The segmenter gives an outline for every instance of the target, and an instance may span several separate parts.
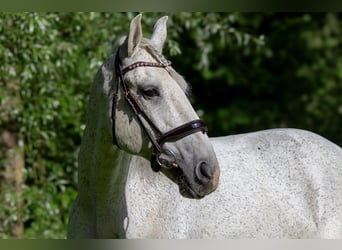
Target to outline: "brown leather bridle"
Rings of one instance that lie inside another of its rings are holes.
[[[151,62],[136,62],[122,69],[121,68],[121,61],[119,55],[119,50],[118,50],[115,57],[115,68],[117,79],[116,91],[113,97],[112,106],[112,128],[113,144],[120,148],[117,142],[115,131],[116,108],[118,99],[118,94],[120,86],[122,86],[125,99],[131,108],[152,144],[153,148],[151,162],[152,171],[158,172],[161,168],[178,167],[177,160],[173,152],[169,150],[163,150],[162,145],[167,142],[174,142],[194,133],[198,132],[207,133],[207,128],[205,124],[202,120],[198,119],[189,122],[179,126],[167,132],[162,133],[155,124],[151,121],[147,115],[130,92],[124,79],[126,73],[139,67],[152,67],[165,68],[171,65],[171,61],[165,61],[165,63]],[[174,162],[168,162],[160,159],[160,154],[165,154],[174,159]],[[142,118],[149,124],[150,128],[158,135],[158,139],[154,137],[151,132],[144,124]]]

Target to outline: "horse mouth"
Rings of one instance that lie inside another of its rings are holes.
[[[181,168],[175,168],[171,169],[165,170],[162,172],[171,180],[176,184],[178,185],[180,194],[184,197],[186,198],[193,199],[201,199],[207,195],[207,193],[201,193],[195,190],[194,189],[191,185],[189,181],[183,172]]]
[[[189,185],[185,185],[185,186],[178,185],[179,187],[179,191],[182,196],[186,198],[193,199],[201,199],[206,196],[204,194],[200,194],[192,189]]]

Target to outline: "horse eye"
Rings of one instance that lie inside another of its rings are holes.
[[[157,88],[153,87],[147,87],[143,89],[142,92],[144,97],[150,98],[159,96],[159,92]]]

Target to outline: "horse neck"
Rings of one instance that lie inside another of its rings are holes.
[[[114,145],[112,143],[111,125],[109,121],[109,116],[111,107],[108,106],[110,95],[113,87],[111,82],[112,76],[108,76],[109,72],[104,72],[104,64],[99,72],[95,81],[91,97],[90,98],[85,132],[82,141],[78,160],[79,164],[78,188],[79,192],[78,196],[80,207],[85,210],[87,217],[95,223],[96,233],[100,235],[99,230],[114,231],[119,231],[116,229],[106,229],[106,224],[109,227],[116,223],[115,218],[126,217],[125,186],[131,156]]]

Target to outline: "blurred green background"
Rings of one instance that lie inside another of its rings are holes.
[[[69,212],[77,191],[77,156],[85,124],[85,112],[93,79],[99,67],[112,52],[113,43],[119,36],[127,34],[130,20],[138,13],[0,13],[0,224],[0,238],[65,238]],[[173,63],[174,68],[190,82],[193,88],[191,99],[194,107],[209,126],[209,136],[216,136],[242,133],[277,127],[292,127],[311,130],[342,146],[342,14],[336,13],[144,13],[142,20],[145,37],[151,34],[155,20],[164,15],[168,15],[168,39],[163,52]]]

